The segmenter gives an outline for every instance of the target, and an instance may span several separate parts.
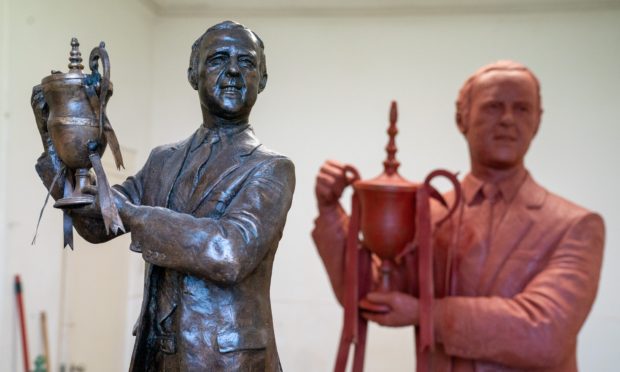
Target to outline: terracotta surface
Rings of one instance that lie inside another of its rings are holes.
[[[591,308],[598,285],[604,242],[604,225],[601,217],[554,194],[537,184],[525,168],[524,157],[538,129],[542,112],[538,81],[528,69],[514,62],[503,61],[481,68],[463,85],[457,104],[457,126],[468,142],[472,171],[462,180],[463,202],[455,215],[433,232],[435,297],[433,317],[437,348],[433,355],[433,371],[508,371],[518,370],[577,371],[576,350],[577,335]],[[319,209],[313,236],[337,298],[343,301],[343,254],[349,220],[338,201],[346,182],[342,163],[327,161],[317,177],[316,192]],[[419,325],[419,302],[416,296],[403,292],[368,294],[368,300],[389,306],[392,310],[385,314],[365,313],[366,318],[387,326]],[[397,275],[408,288],[417,288],[415,266],[402,267]],[[433,208],[433,218],[439,218],[438,207]],[[455,197],[449,192],[445,197],[450,203]]]
[[[415,288],[409,288],[409,292],[419,295],[420,303],[419,343],[420,347],[419,362],[421,372],[430,369],[431,355],[435,347],[432,312],[434,299],[432,233],[430,206],[431,197],[438,200],[447,210],[439,224],[448,219],[456,210],[460,196],[460,186],[454,174],[444,170],[432,171],[421,184],[410,183],[397,172],[400,164],[396,159],[397,105],[393,100],[390,108],[387,153],[383,174],[368,180],[362,180],[358,171],[353,165],[345,165],[343,171],[346,183],[352,184],[351,216],[346,239],[346,249],[344,261],[343,298],[344,316],[341,336],[334,371],[345,372],[350,348],[354,346],[352,372],[361,372],[364,366],[367,319],[360,314],[390,313],[390,306],[368,300],[367,295],[374,289],[381,295],[386,295],[393,291],[408,291],[406,283],[394,279],[395,274],[404,267],[412,267],[412,273],[417,271],[419,280]],[[436,177],[443,177],[452,183],[456,197],[450,207],[431,183]],[[375,281],[373,277],[371,254],[378,259],[375,268]]]
[[[130,371],[281,371],[276,347],[269,295],[272,264],[291,203],[295,184],[294,167],[290,159],[269,150],[258,141],[249,125],[249,115],[259,93],[265,88],[267,77],[263,43],[253,32],[234,22],[224,22],[209,29],[192,47],[188,77],[191,86],[199,92],[204,124],[186,140],[153,149],[145,165],[136,175],[115,186],[115,201],[125,225],[131,233],[131,251],[140,252],[147,265],[142,310],[134,331],[136,338]],[[109,240],[97,211],[84,208],[71,211],[76,229],[88,241],[96,243]],[[54,148],[40,127],[46,150],[37,163],[37,170],[46,186],[50,186],[58,161]]]

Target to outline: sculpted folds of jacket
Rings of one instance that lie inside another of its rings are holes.
[[[127,196],[133,251],[141,251],[146,260],[145,291],[141,314],[135,329],[136,341],[130,371],[149,371],[162,353],[173,355],[172,364],[166,366],[170,371],[227,370],[254,370],[277,371],[281,369],[276,348],[271,313],[269,290],[273,260],[291,203],[295,184],[294,167],[289,159],[267,149],[259,143],[249,127],[238,133],[222,135],[217,158],[209,160],[203,180],[201,193],[177,211],[167,208],[172,188],[183,164],[190,153],[193,136],[176,144],[158,147],[152,151],[144,167],[134,176],[114,187]],[[77,215],[73,222],[79,233],[92,243],[109,240],[99,219]],[[50,182],[51,164],[48,157],[42,156],[36,166],[43,179]]]
[[[462,233],[458,245],[459,255],[465,258],[456,273],[456,282],[461,282],[450,291],[445,279],[449,249],[457,224],[455,216],[434,232],[435,271],[434,278],[437,298],[433,315],[438,348],[433,358],[435,371],[514,371],[518,370],[577,371],[576,350],[577,334],[589,312],[597,291],[604,244],[604,224],[600,216],[547,191],[527,175],[497,231],[486,260],[467,261],[467,255],[477,255],[471,247],[481,238],[472,233]],[[329,272],[337,269],[336,254],[345,240],[348,219],[340,209],[335,209],[330,213],[321,213],[316,221],[313,237],[331,278],[340,276]],[[479,277],[475,280],[463,277],[459,272],[478,273]],[[332,281],[336,295],[340,292],[339,283]],[[454,194],[448,193],[446,198],[450,204]],[[402,277],[417,278],[407,271]]]

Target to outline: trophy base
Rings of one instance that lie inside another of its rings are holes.
[[[385,305],[374,303],[365,298],[361,300],[360,299],[359,306],[362,311],[364,311],[376,313],[386,313],[390,311],[390,307],[387,305]]]
[[[55,204],[54,203],[54,208],[65,209],[71,209],[80,207],[91,204],[95,201],[95,196],[86,194],[85,195],[73,196],[68,197],[57,200]]]

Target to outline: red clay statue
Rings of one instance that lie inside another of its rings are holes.
[[[418,364],[418,370],[431,369],[435,371],[505,371],[510,370],[577,371],[576,346],[577,335],[589,312],[597,291],[604,244],[604,224],[601,217],[550,192],[536,183],[524,165],[524,157],[539,128],[542,112],[539,81],[524,65],[509,61],[501,61],[483,67],[468,79],[461,89],[457,102],[456,122],[469,147],[471,170],[460,183],[462,196],[452,191],[443,196],[450,206],[459,201],[458,210],[443,224],[432,224],[434,298],[432,319],[435,347],[426,365]],[[330,279],[334,292],[341,304],[345,298],[345,248],[350,220],[338,202],[344,187],[352,181],[343,164],[328,160],[321,168],[316,185],[319,215],[315,222],[313,237]],[[389,311],[360,311],[364,318],[385,326],[420,326],[420,302],[418,298],[417,267],[405,261],[393,269],[392,278],[398,290],[369,292],[364,300]],[[434,221],[446,216],[445,207],[432,204],[431,215]],[[418,337],[418,362],[423,358]],[[419,259],[419,250],[413,253],[413,262]]]

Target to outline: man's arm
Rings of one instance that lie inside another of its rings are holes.
[[[108,241],[124,233],[120,232],[116,235],[106,232],[101,213],[96,204],[70,210],[68,212],[72,218],[73,225],[77,232],[87,241],[94,244]],[[120,185],[114,185],[112,194],[115,200],[116,205],[119,211],[125,207],[126,201],[140,206],[142,188],[142,170],[134,176],[129,177]],[[61,164],[57,157],[51,152],[55,152],[53,145],[50,143],[48,149],[40,156],[35,166],[36,170],[45,186],[49,190],[55,176],[60,169]],[[57,182],[51,190],[51,195],[55,200],[63,197],[61,185]],[[131,228],[128,220],[123,219],[123,223],[125,228],[125,233],[130,232]],[[91,188],[94,193],[95,189]]]
[[[342,304],[344,289],[345,250],[349,219],[339,203],[332,208],[320,210],[319,216],[315,220],[315,226],[312,232],[312,237],[330,280],[331,286],[338,301]]]
[[[578,219],[565,234],[547,265],[527,286],[522,292],[512,298],[488,297],[447,297],[436,301],[435,323],[437,336],[448,354],[469,359],[492,361],[513,367],[532,368],[558,365],[573,348],[578,333],[590,310],[597,291],[604,244],[604,225],[600,215],[589,214]]]
[[[328,160],[322,165],[316,178],[315,193],[319,214],[315,221],[315,227],[312,232],[312,237],[325,267],[334,293],[339,302],[343,304],[344,280],[344,257],[349,218],[344,211],[339,201],[347,182],[344,165],[336,161]]]
[[[281,157],[268,160],[256,168],[233,199],[220,218],[201,218],[159,207],[139,206],[128,204],[120,211],[123,221],[127,220],[132,230],[132,244],[142,251],[145,260],[156,265],[187,273],[225,284],[235,283],[241,281],[258,266],[269,249],[275,246],[280,239],[291,203],[295,184],[294,167],[290,160]]]

